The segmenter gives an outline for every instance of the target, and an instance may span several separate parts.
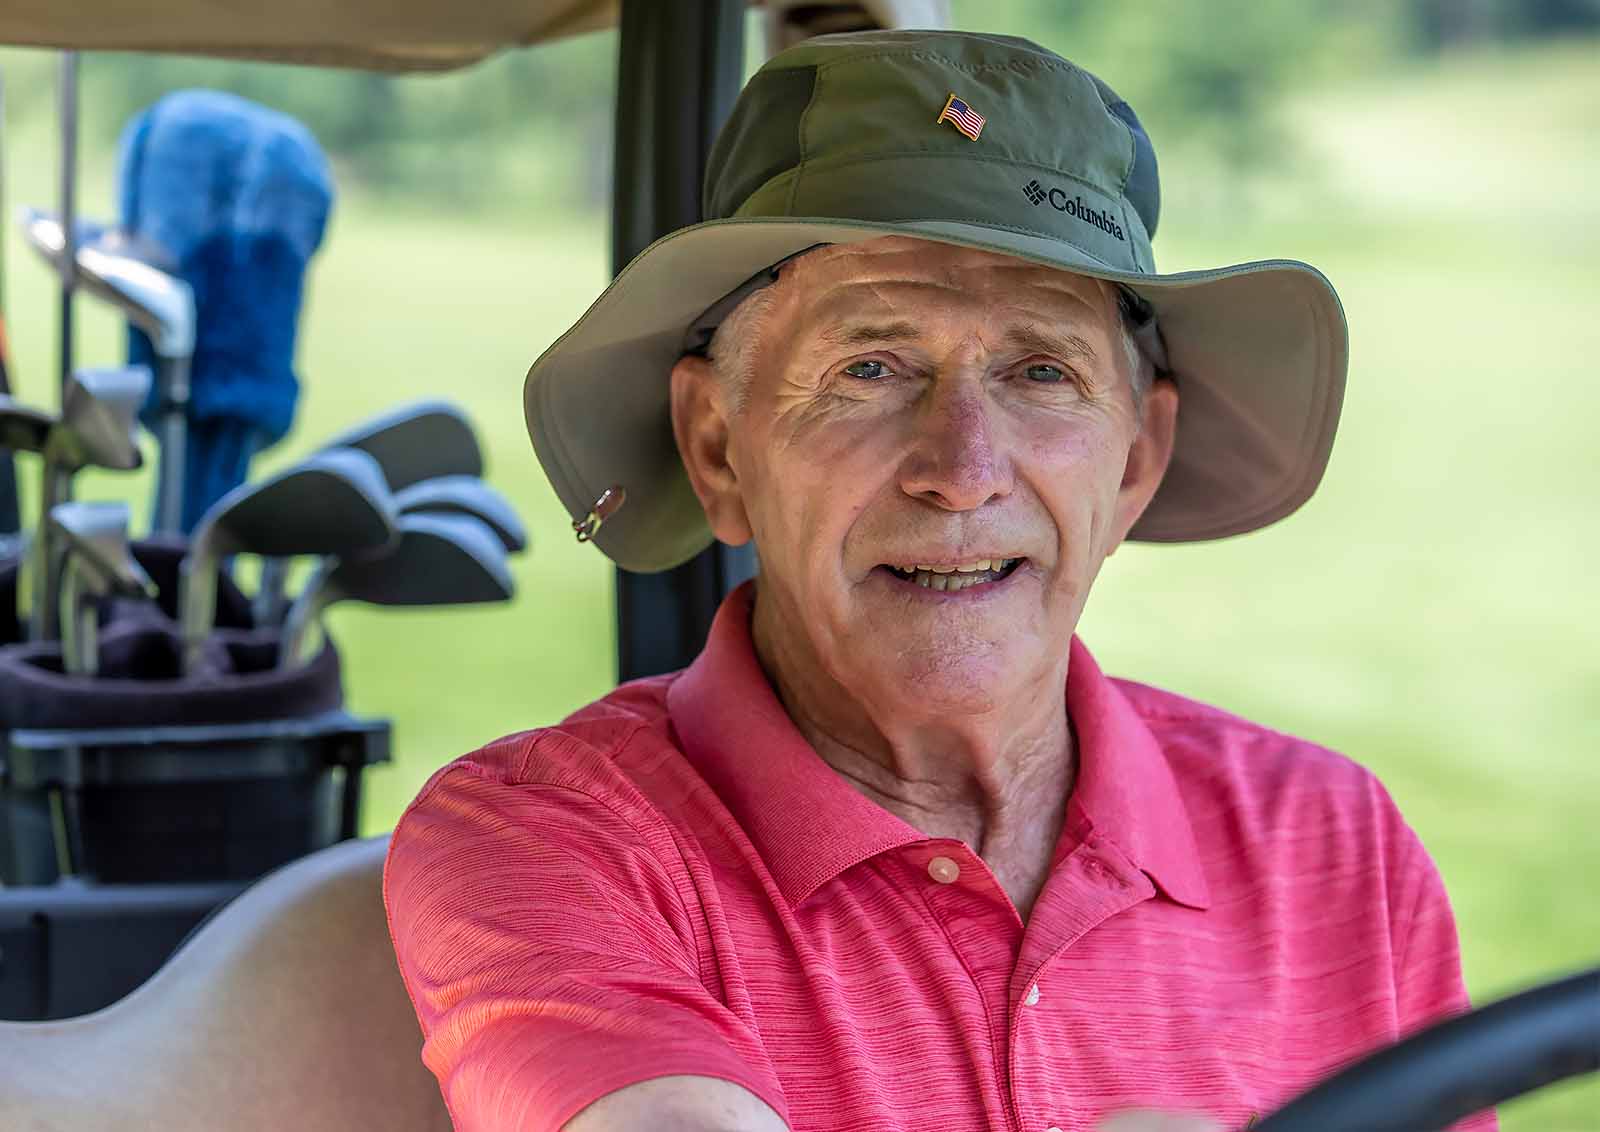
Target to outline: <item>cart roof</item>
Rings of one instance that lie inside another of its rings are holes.
[[[443,3],[438,0],[276,0],[151,0],[137,5],[118,0],[9,0],[0,7],[0,43],[91,50],[157,51],[385,70],[440,70],[471,64],[498,50],[606,27],[617,22],[618,0],[468,0],[464,3]]]
[[[378,70],[407,71],[445,70],[472,64],[497,51],[613,26],[618,22],[619,0],[374,0],[150,0],[135,5],[123,0],[6,0],[0,7],[0,44],[86,50],[166,52]],[[853,9],[879,26],[946,26],[949,0],[824,0],[821,4],[787,0],[750,0],[750,5],[782,10]],[[823,23],[809,31],[834,30]]]

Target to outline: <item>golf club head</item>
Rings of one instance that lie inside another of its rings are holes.
[[[130,513],[127,504],[111,502],[70,502],[57,505],[50,512],[49,521],[66,557],[79,559],[89,592],[102,596],[107,594],[155,599],[158,591],[154,583],[132,555],[128,538]]]
[[[87,466],[133,471],[143,464],[138,442],[138,414],[150,391],[152,376],[147,366],[129,366],[120,368],[79,370],[70,377],[63,391],[63,407],[60,419],[50,433],[51,458],[65,470],[74,471]]]
[[[77,230],[86,239],[76,247],[76,268],[81,286],[122,311],[127,320],[146,332],[158,357],[187,357],[193,354],[195,339],[195,304],[191,287],[184,281],[153,266],[135,253],[146,249],[111,229],[81,226]],[[29,244],[59,269],[65,241],[63,227],[55,214],[25,206],[19,214]]]
[[[397,538],[395,505],[377,461],[364,451],[343,448],[317,453],[301,463],[259,482],[244,484],[223,496],[202,516],[180,569],[179,619],[183,639],[185,672],[192,671],[202,658],[205,640],[212,631],[215,611],[216,563],[222,555],[245,552],[271,557],[373,553],[391,547]]]
[[[58,420],[53,414],[23,405],[8,395],[0,395],[0,447],[18,451],[43,452],[51,430]]]
[[[475,476],[453,475],[423,480],[395,492],[396,508],[401,515],[417,513],[469,515],[482,521],[490,527],[508,552],[522,552],[527,546],[526,528],[508,500],[491,486]]]
[[[191,556],[207,554],[218,556],[244,552],[268,556],[321,555],[350,555],[379,551],[391,545],[396,537],[396,510],[378,461],[363,451],[341,448],[323,451],[264,480],[244,484],[223,496],[207,511],[195,528]]]
[[[55,213],[29,206],[20,206],[17,212],[17,218],[29,245],[53,266],[58,268],[62,245],[62,228]],[[105,223],[81,216],[75,220],[75,242],[79,247],[103,239],[107,230]]]
[[[342,559],[325,575],[329,600],[354,600],[386,606],[415,606],[483,603],[510,600],[515,591],[504,548],[492,529],[480,520],[466,515],[410,514],[399,518],[400,540],[390,552]]]
[[[446,401],[426,400],[402,405],[378,415],[334,437],[323,448],[349,447],[368,452],[378,461],[392,491],[397,491],[423,480],[445,476],[481,476],[483,469],[482,453],[472,426],[463,411]]]
[[[327,606],[343,599],[390,606],[426,606],[507,601],[514,595],[514,583],[507,566],[505,550],[494,532],[483,521],[466,515],[412,514],[400,516],[400,540],[391,551],[355,558],[323,558],[290,608],[281,635],[280,667],[293,667],[304,662],[312,631]]]

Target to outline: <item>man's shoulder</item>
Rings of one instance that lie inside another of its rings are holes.
[[[465,773],[506,785],[542,785],[575,789],[589,793],[609,793],[625,785],[629,777],[625,765],[633,758],[674,746],[666,704],[666,693],[674,675],[665,675],[634,681],[620,686],[555,724],[509,734],[448,762],[432,775],[418,795],[430,792],[442,780]]]
[[[1186,798],[1193,803],[1208,799],[1217,805],[1286,815],[1292,811],[1316,810],[1329,817],[1336,812],[1386,824],[1399,816],[1393,801],[1375,772],[1346,754],[1315,741],[1261,723],[1214,705],[1137,681],[1115,678],[1113,682],[1156,739]]]

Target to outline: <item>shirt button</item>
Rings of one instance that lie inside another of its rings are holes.
[[[928,866],[928,873],[934,881],[943,884],[949,884],[954,882],[959,878],[960,872],[959,866],[953,859],[938,855],[930,860]]]
[[[1024,1005],[1029,1006],[1037,1005],[1040,1000],[1040,991],[1038,985],[1034,984],[1029,988],[1024,999]]]

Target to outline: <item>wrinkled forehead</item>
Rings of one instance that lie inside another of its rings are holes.
[[[988,315],[1014,314],[1041,320],[1094,324],[1108,329],[1116,313],[1115,288],[1103,281],[993,252],[909,237],[890,236],[857,243],[829,245],[804,254],[784,268],[778,288],[787,321],[816,330],[846,319],[892,314],[898,317],[967,313],[978,319]]]

